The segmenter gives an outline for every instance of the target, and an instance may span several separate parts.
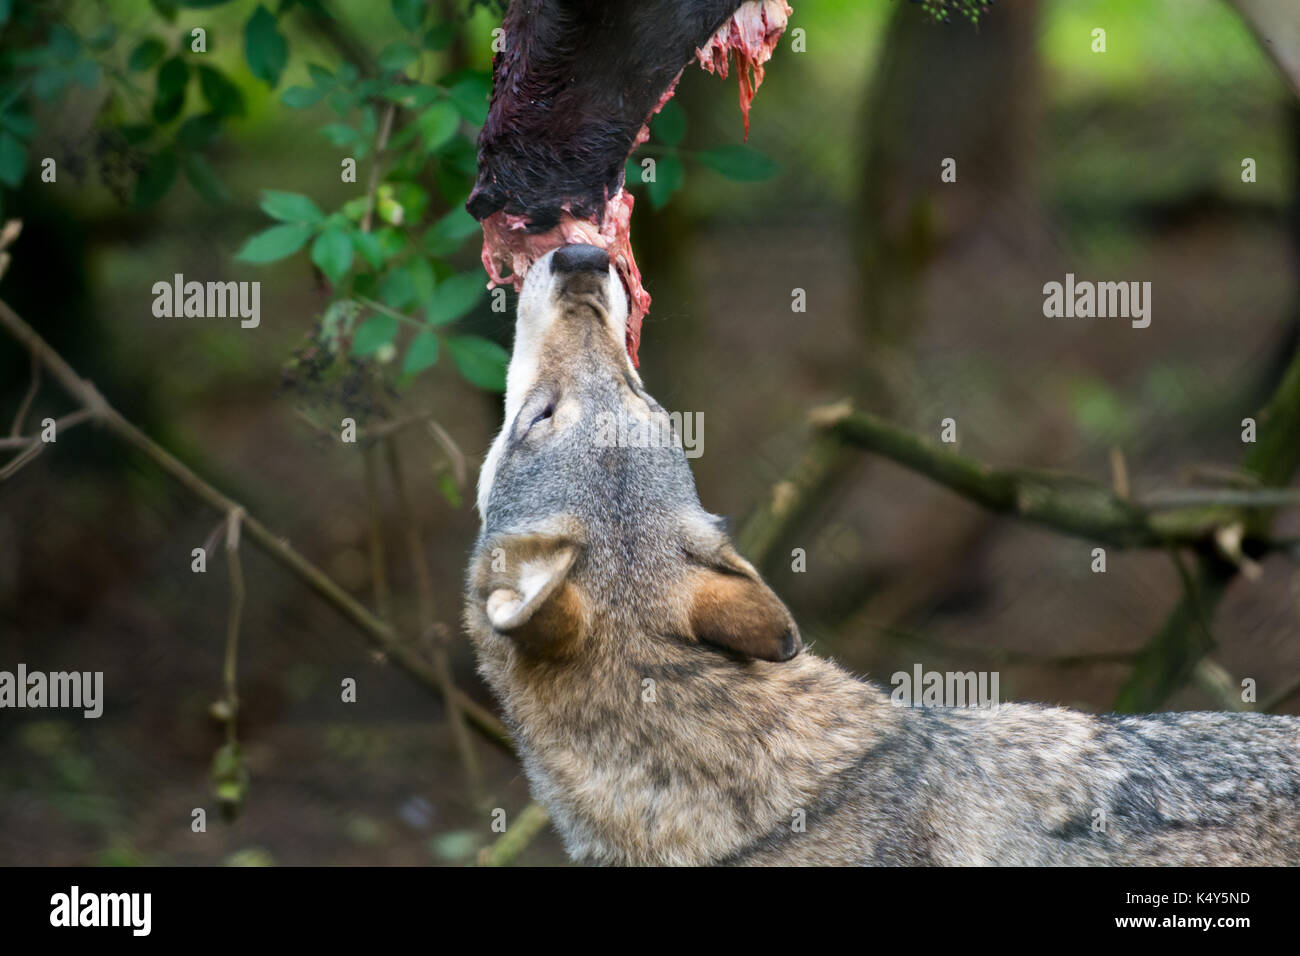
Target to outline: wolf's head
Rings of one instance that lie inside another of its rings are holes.
[[[772,661],[788,660],[800,650],[800,637],[791,615],[750,564],[736,553],[719,519],[702,509],[681,442],[667,413],[646,391],[624,348],[627,302],[624,290],[603,249],[572,244],[548,253],[529,270],[520,298],[513,355],[508,373],[504,425],[484,463],[477,497],[483,523],[469,575],[467,618],[474,640],[514,659],[560,660],[587,653],[659,657],[665,641],[703,653]]]

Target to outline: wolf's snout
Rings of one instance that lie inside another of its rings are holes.
[[[609,257],[606,251],[595,246],[584,244],[573,244],[563,246],[556,250],[551,261],[551,272],[557,275],[566,273],[585,272],[593,272],[606,273],[609,267]]]

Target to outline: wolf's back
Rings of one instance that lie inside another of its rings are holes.
[[[1107,715],[1095,717],[1067,709],[1003,704],[996,711],[911,709],[895,731],[829,787],[817,805],[808,809],[805,833],[782,827],[727,862],[737,863],[948,865],[1300,865],[1300,719],[1257,714],[1175,713],[1144,716]]]

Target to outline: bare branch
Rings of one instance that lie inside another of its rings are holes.
[[[797,526],[812,508],[824,499],[829,490],[847,471],[853,457],[841,442],[827,437],[819,437],[814,440],[798,463],[771,490],[768,497],[745,523],[737,537],[737,547],[755,566],[764,567],[773,550],[791,529]]]
[[[240,536],[240,523],[243,516],[243,509],[238,507],[228,513],[225,525],[225,547],[229,573],[230,602],[223,672],[227,727],[227,743],[233,745],[236,741],[237,720],[240,707],[236,683],[239,635],[245,595],[245,587],[239,550]]]
[[[78,400],[97,423],[145,455],[167,474],[205,503],[224,514],[243,507],[213,487],[112,408],[89,380],[82,379],[65,360],[4,302],[0,299],[0,325],[40,360],[45,368],[71,396]],[[245,510],[240,526],[252,542],[305,583],[367,636],[379,649],[415,678],[441,694],[443,686],[431,663],[424,659],[409,642],[400,640],[391,626],[380,620],[328,576]],[[508,733],[496,716],[454,688],[453,699],[470,723],[494,743],[513,754],[513,748]]]
[[[1255,489],[1180,489],[1154,493],[1144,498],[1141,505],[1149,511],[1207,507],[1217,507],[1251,509],[1276,509],[1300,506],[1300,489],[1276,488]]]
[[[813,412],[822,430],[853,446],[876,453],[929,478],[993,512],[1007,514],[1050,527],[1062,533],[1119,548],[1191,546],[1212,546],[1216,530],[1243,519],[1239,505],[1163,506],[1157,510],[1125,499],[1103,484],[1078,476],[1033,469],[995,469],[958,453],[939,449],[917,436],[865,412],[855,412],[843,405]],[[1260,535],[1246,535],[1251,544],[1267,548],[1272,544]]]
[[[376,195],[382,170],[384,155],[391,132],[397,105],[396,103],[390,103],[385,111],[374,149],[374,157],[367,188],[365,209],[361,222],[361,232],[370,233],[375,205]]]
[[[48,443],[37,441],[33,441],[22,451],[3,466],[0,470],[0,482],[6,481],[38,456],[48,447]]]
[[[1202,690],[1209,694],[1221,709],[1235,711],[1246,711],[1251,710],[1242,700],[1239,686],[1235,685],[1231,676],[1223,667],[1208,656],[1198,661],[1193,671],[1193,680]]]
[[[450,665],[435,614],[432,578],[425,553],[419,524],[408,494],[396,439],[391,437],[385,441],[390,473],[408,549],[409,557],[417,587],[420,634],[427,640],[437,679],[442,688],[448,719],[466,774],[474,801],[479,802],[481,791],[481,780],[477,758],[465,726],[465,721],[452,680]]]
[[[1115,709],[1125,711],[1144,711],[1159,706],[1194,673],[1197,663],[1211,651],[1213,645],[1200,621],[1208,620],[1241,565],[1211,560],[1203,554],[1198,559],[1196,569],[1191,575],[1196,586],[1175,606],[1159,631],[1142,648],[1133,671],[1116,700]],[[1300,464],[1300,383],[1300,350],[1296,352],[1277,389],[1265,407],[1257,414],[1258,440],[1246,455],[1243,472],[1258,483],[1276,488],[1288,484]],[[1244,537],[1261,541],[1268,532],[1270,516],[1258,510],[1241,513]]]
[[[480,866],[505,866],[511,862],[545,826],[549,819],[547,811],[537,803],[531,801],[515,820],[490,848],[485,848],[480,857]]]
[[[9,434],[9,438],[16,438],[22,434],[24,420],[39,389],[41,366],[35,355],[30,356],[31,364],[31,379],[28,390],[25,395],[14,418]]]
[[[368,507],[369,519],[368,539],[375,604],[380,618],[391,624],[391,602],[387,576],[387,565],[381,525],[378,496],[375,457],[377,453],[374,447],[363,448],[364,484]]]

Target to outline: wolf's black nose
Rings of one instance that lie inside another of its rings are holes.
[[[606,272],[609,267],[609,258],[606,251],[595,246],[584,244],[573,244],[560,247],[553,255],[551,263],[552,274],[571,273],[585,271]]]

